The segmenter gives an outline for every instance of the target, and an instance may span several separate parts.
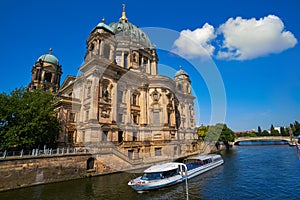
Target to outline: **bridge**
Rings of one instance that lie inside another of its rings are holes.
[[[235,145],[239,145],[240,142],[246,141],[261,142],[266,141],[266,142],[268,141],[275,142],[279,141],[277,142],[283,141],[290,142],[290,136],[264,136],[260,137],[239,137],[235,139],[234,144]]]

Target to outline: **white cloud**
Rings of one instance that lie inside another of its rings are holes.
[[[244,19],[240,17],[230,18],[215,31],[215,28],[211,25],[207,23],[203,25],[203,27],[195,29],[194,31],[186,30],[181,31],[178,39],[174,42],[172,51],[186,58],[213,56],[219,59],[230,60],[248,60],[274,53],[279,53],[285,50],[293,47],[297,44],[297,40],[291,32],[284,29],[284,25],[281,19],[274,15],[269,15],[258,20],[254,18],[248,19]],[[213,44],[217,44],[218,42],[220,46],[213,46]]]
[[[227,22],[221,25],[218,30],[218,34],[222,34],[224,38],[222,43],[221,48],[217,54],[217,58],[221,59],[236,60],[244,60],[251,59],[267,55],[273,53],[279,53],[287,49],[296,46],[297,40],[294,36],[290,31],[285,31],[283,22],[279,17],[272,15],[268,16],[257,20],[253,18],[251,19],[242,19],[241,17],[233,18],[228,19]]]
[[[174,45],[172,51],[182,56],[187,58],[211,56],[216,48],[212,44],[211,46],[211,41],[215,39],[216,37],[214,27],[207,23],[205,24],[204,24],[202,28],[198,28],[193,31],[189,30],[184,30],[180,32],[180,36],[179,37],[174,43]]]

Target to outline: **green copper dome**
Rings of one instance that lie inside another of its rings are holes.
[[[57,58],[53,55],[52,54],[52,49],[50,49],[50,53],[48,54],[44,54],[40,56],[37,60],[38,63],[40,60],[46,62],[54,64],[58,66],[59,64],[59,62]]]
[[[105,24],[105,20],[104,17],[100,23],[98,23],[98,24],[94,29],[92,32],[96,29],[99,28],[105,29],[106,30],[114,34],[114,31],[113,30],[109,25]]]
[[[151,48],[152,46],[149,37],[139,28],[133,24],[129,22],[122,20],[123,21],[111,23],[109,26],[111,27],[115,34],[117,40],[128,40],[134,43],[139,44],[147,48]]]
[[[125,5],[123,5],[123,9],[122,16],[119,21],[120,22],[114,22],[109,25],[115,34],[116,35],[116,39],[121,41],[124,40],[130,41],[131,44],[141,45],[146,48],[152,48],[152,44],[148,36],[139,28],[135,25],[129,22],[126,16],[125,7]]]
[[[183,70],[181,68],[180,70],[176,72],[175,77],[183,75],[189,77],[189,75],[187,74],[188,73]]]

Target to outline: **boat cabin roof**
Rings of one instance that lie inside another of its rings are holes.
[[[210,154],[208,155],[202,155],[190,157],[189,157],[184,160],[204,160],[212,158],[216,158],[221,157],[220,155],[216,154]]]
[[[162,172],[171,170],[176,169],[177,169],[180,164],[180,163],[173,162],[169,162],[169,163],[160,164],[152,166],[148,168],[143,172],[145,173],[149,173]]]

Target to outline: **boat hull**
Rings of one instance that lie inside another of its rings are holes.
[[[128,183],[128,185],[132,187],[132,189],[133,189],[139,193],[141,193],[145,191],[148,191],[155,190],[171,186],[179,183],[184,181],[185,179],[181,176],[179,174],[179,176],[172,180],[167,180],[156,182],[141,182],[141,177],[137,177],[139,178],[133,180]]]

